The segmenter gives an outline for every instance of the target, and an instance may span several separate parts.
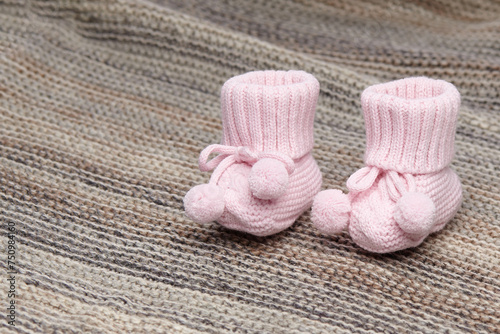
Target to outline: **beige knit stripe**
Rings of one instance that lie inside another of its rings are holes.
[[[491,262],[489,262],[492,267],[493,265],[493,269],[496,265],[497,262],[498,264],[498,260],[496,260],[498,257],[495,258],[495,257],[491,260],[489,261]]]
[[[143,263],[142,260],[141,263]]]
[[[28,166],[36,168],[43,165],[43,170],[47,171],[53,174],[59,175],[69,179],[78,180],[84,183],[91,184],[107,191],[99,193],[107,197],[107,192],[122,194],[128,197],[137,197],[147,201],[165,205],[164,201],[174,201],[179,202],[181,198],[179,191],[166,192],[162,192],[162,188],[152,187],[147,187],[152,181],[147,181],[141,182],[139,180],[132,185],[115,181],[104,176],[103,177],[90,173],[74,172],[78,169],[72,168],[68,168],[63,164],[54,164],[49,160],[43,158],[39,159],[29,154],[19,153],[15,152],[18,150],[5,149],[8,147],[1,147],[0,152],[11,153],[17,153],[20,160],[21,158]],[[171,184],[177,184],[181,185],[180,181],[170,180]],[[103,175],[111,175],[111,173],[104,171]],[[180,208],[179,204],[174,206]]]
[[[50,127],[35,127],[36,121],[30,122],[26,122],[27,126],[17,126],[18,122],[13,121],[9,118],[5,118],[0,115],[0,119],[11,126],[12,131],[6,131],[4,138],[5,144],[10,142],[22,144],[24,150],[29,150],[30,146],[38,148],[43,147],[52,152],[62,154],[58,158],[48,155],[49,158],[63,161],[63,157],[74,158],[74,165],[78,165],[79,161],[91,160],[98,161],[95,165],[110,170],[119,175],[135,174],[136,173],[153,178],[161,176],[169,178],[165,171],[179,164],[180,159],[171,159],[163,157],[160,153],[144,152],[138,150],[132,150],[127,146],[110,143],[107,147],[105,141],[100,142],[90,135],[80,135],[84,139],[76,141],[83,147],[92,147],[92,154],[88,154],[87,151],[78,151],[74,154],[64,154],[64,146],[73,138],[65,129],[62,133],[56,130],[49,133],[40,132],[39,136],[35,137],[28,135],[15,137],[20,129],[33,128],[36,130]],[[132,156],[136,158],[136,165],[126,167],[127,158],[131,158]],[[196,169],[197,165],[190,164],[189,167]],[[114,163],[107,160],[111,157],[115,159]],[[122,148],[126,152],[121,152]],[[0,113],[4,110],[0,109]]]
[[[484,271],[480,271],[484,274],[486,273]],[[495,263],[491,264],[494,266],[495,266]],[[497,286],[498,286],[498,284],[497,284],[492,287]],[[481,282],[478,282],[478,284],[481,284]]]
[[[156,217],[161,213],[162,216],[171,212],[171,209],[156,205],[148,201],[138,198],[116,194],[90,186],[85,185],[81,182],[68,179],[61,180],[59,177],[35,170],[28,169],[28,173],[18,173],[18,170],[9,168],[5,171],[5,166],[14,167],[16,163],[4,160],[2,175],[4,179],[9,180],[14,185],[19,182],[25,182],[24,180],[34,181],[33,186],[31,189],[34,195],[39,195],[46,194],[48,200],[53,196],[57,199],[59,195],[65,195],[68,199],[74,198],[80,203],[84,205],[89,205],[89,208],[95,207],[97,211],[101,209],[100,213],[105,218],[113,218],[115,212],[128,213],[131,217],[135,213],[142,215],[146,218],[151,217],[156,225],[159,222]],[[149,231],[153,226],[142,223],[136,225],[145,227],[144,231]],[[75,186],[80,188],[89,190],[89,192],[75,191]],[[56,203],[50,202],[48,204],[55,204],[54,208],[63,207],[56,200]],[[41,175],[43,179],[35,181],[34,175]],[[86,208],[77,206],[77,213]],[[45,190],[53,189],[56,193],[50,193]],[[72,203],[64,203],[67,205],[77,205]],[[181,228],[181,224],[175,224]],[[59,193],[58,189],[62,190]]]
[[[144,293],[144,290],[141,290],[142,293]],[[93,289],[92,290],[93,292]]]
[[[131,199],[128,197],[123,197],[119,194],[114,201],[107,202],[113,207],[116,207],[111,203],[118,203],[122,201],[128,201],[135,206],[140,205],[139,203],[146,203],[144,202]],[[63,193],[67,196],[72,193],[74,193],[73,189],[76,188],[71,184],[76,184],[72,181],[66,180],[63,184],[59,185],[57,189],[62,190],[66,189],[68,191]],[[89,191],[93,192],[97,194],[102,194],[100,201],[102,202],[104,198],[109,198],[110,194],[108,192],[100,191],[96,192],[94,188],[89,187]],[[491,251],[493,245],[488,244],[484,244],[487,249],[481,250],[487,253]],[[94,206],[98,203],[96,202],[85,200],[85,202],[88,202],[90,206]],[[48,186],[50,187],[50,181],[45,182],[41,189],[43,189]],[[498,255],[498,248],[496,252],[491,253],[493,258],[496,258]],[[30,171],[30,175],[39,173],[35,170]],[[486,260],[483,262],[487,265],[492,260]],[[444,231],[440,234],[447,233],[451,233],[453,232]],[[144,211],[147,216],[149,211]],[[40,180],[46,179],[43,176]],[[54,179],[54,175],[49,178]],[[83,199],[86,197],[78,197]],[[46,173],[43,171],[42,175]],[[455,234],[455,237],[459,236]],[[461,236],[459,239],[464,237]],[[476,244],[481,244],[480,242]],[[84,196],[82,192],[82,196]],[[129,201],[132,200],[132,202]],[[147,205],[150,206],[150,204]]]
[[[393,7],[388,11],[375,13],[361,11],[377,19],[377,23],[368,21],[357,14],[353,15],[351,10],[367,8],[366,2],[361,5],[353,1],[354,6],[344,11],[328,6],[319,7],[317,3],[313,6],[307,5],[292,5],[288,3],[277,13],[262,10],[265,5],[274,7],[280,3],[283,5],[285,1],[277,1],[272,4],[260,3],[255,6],[255,2],[234,2],[231,9],[244,11],[248,14],[242,17],[227,15],[223,17],[223,13],[228,11],[228,6],[224,6],[213,1],[184,1],[186,7],[190,9],[190,14],[210,20],[216,19],[220,23],[236,30],[240,29],[250,35],[256,31],[249,28],[259,28],[267,32],[271,23],[276,20],[286,22],[284,33],[292,31],[297,34],[310,35],[318,35],[324,37],[332,36],[331,31],[334,30],[338,33],[333,36],[340,36],[349,40],[353,38],[362,38],[372,33],[365,28],[383,28],[390,33],[394,43],[407,43],[409,37],[422,46],[427,41],[437,39],[444,44],[435,45],[441,52],[445,52],[461,41],[466,40],[472,42],[464,47],[477,48],[481,52],[493,41],[484,35],[484,29],[490,29],[494,22],[488,24],[476,23],[467,25],[462,21],[445,17],[424,17],[411,13],[411,19],[395,12]],[[386,40],[371,38],[370,43],[386,46]],[[468,34],[456,35],[456,29],[464,29],[464,24]],[[385,22],[382,18],[386,14],[391,15],[391,20]],[[278,42],[279,34],[271,35],[273,42]],[[167,5],[179,10],[184,10],[183,6],[176,6],[172,4]],[[394,19],[405,24],[394,26]],[[424,18],[428,24],[424,26],[417,20],[423,20]],[[412,26],[411,22],[416,19],[418,24]],[[411,31],[416,31],[419,33],[412,36]],[[307,24],[301,23],[300,19],[307,22]],[[397,28],[400,34],[395,34]],[[480,42],[489,44],[475,44]],[[322,44],[315,47],[321,48]],[[270,19],[270,13],[274,16]],[[296,14],[300,16],[299,21]],[[422,10],[418,14],[423,14]],[[267,30],[262,29],[264,26]]]
[[[189,327],[170,320],[163,317],[157,317],[150,315],[146,318],[143,315],[116,309],[111,307],[92,305],[54,292],[32,284],[20,284],[20,293],[24,297],[23,304],[21,311],[39,316],[42,320],[39,327],[43,332],[48,332],[61,327],[68,331],[74,330],[77,326],[83,326],[82,330],[86,332],[92,331],[105,331],[106,333],[127,332],[133,332],[146,330],[150,333],[163,333],[174,330],[183,333],[195,333],[198,332]],[[204,327],[200,326],[199,330]]]
[[[24,179],[34,181],[34,175],[42,175],[46,182],[42,182],[42,187],[33,187],[33,193],[41,191],[45,193],[45,189],[49,189],[53,187],[63,187],[65,196],[76,192],[84,195],[79,196],[80,202],[82,202],[90,207],[98,207],[103,209],[102,213],[106,219],[114,217],[108,215],[112,212],[121,212],[133,216],[134,213],[144,216],[144,218],[153,217],[155,224],[159,223],[154,217],[161,212],[166,213],[171,212],[170,209],[155,205],[147,201],[109,192],[101,189],[86,185],[80,182],[69,179],[60,180],[59,177],[35,169],[27,168],[28,173],[21,173],[15,168],[18,163],[3,159],[2,170],[8,166],[7,173],[4,170],[3,177],[8,177],[16,182],[20,182]],[[144,224],[139,221],[135,221],[137,226],[146,226],[145,230],[150,230],[153,226]],[[185,219],[180,218],[179,222],[185,223]],[[178,224],[179,228],[185,225]],[[82,193],[83,189],[88,191]],[[61,181],[55,184],[54,181]],[[36,181],[36,183],[40,182],[41,180]],[[16,175],[14,180],[13,175]]]
[[[94,158],[94,160],[99,161],[96,165],[101,166],[106,165],[106,168],[116,169],[117,174],[142,173],[152,178],[160,176],[167,176],[164,171],[172,167],[181,165],[194,170],[199,169],[196,162],[198,153],[197,147],[180,146],[176,149],[164,149],[170,145],[164,145],[163,149],[147,150],[143,149],[140,145],[129,145],[125,142],[119,143],[108,141],[109,138],[99,139],[101,132],[84,130],[77,135],[82,139],[78,140],[82,148],[85,145],[92,147],[92,155],[86,154],[86,150],[74,155],[75,163],[86,158]],[[0,115],[0,118],[8,125],[11,130],[5,133],[4,140],[10,142],[26,142],[25,150],[30,146],[42,146],[55,152],[61,152],[61,161],[63,156],[68,156],[67,154],[63,154],[65,145],[74,137],[71,132],[62,127],[56,127],[50,124],[46,125],[34,119],[19,117],[17,113],[11,113],[0,107],[0,113],[9,116],[13,116],[7,118]],[[25,135],[16,140],[16,132],[20,129],[31,129],[40,131],[42,135],[35,137],[29,135]],[[137,161],[137,166],[131,166],[127,168],[127,158],[133,156],[138,156],[142,157],[142,161]],[[147,169],[147,161],[152,161],[155,168],[153,171]],[[192,156],[195,162],[185,162],[182,158],[186,156]],[[173,156],[169,157],[162,156],[167,151],[171,152]],[[114,154],[116,161],[109,160]]]
[[[147,312],[159,314],[166,308],[186,311],[186,300],[195,300],[199,303],[188,310],[199,314],[208,308],[215,312],[227,315],[235,318],[244,317],[255,317],[262,327],[272,331],[283,316],[289,317],[293,324],[306,326],[311,324],[320,325],[306,318],[298,318],[294,315],[269,309],[266,316],[259,318],[260,308],[251,306],[246,313],[242,314],[237,311],[239,302],[205,294],[195,291],[190,291],[184,288],[179,288],[139,278],[130,277],[122,274],[117,274],[113,283],[104,278],[111,272],[104,269],[82,265],[81,263],[47,253],[41,256],[25,247],[27,256],[33,256],[32,263],[39,264],[33,269],[41,273],[34,276],[34,280],[41,282],[50,281],[50,288],[60,286],[60,282],[67,282],[73,286],[72,293],[80,293],[78,299],[85,300],[85,292],[79,286],[84,286],[94,295],[100,295],[97,299],[102,300],[119,299],[121,289],[126,289],[131,292],[125,297],[130,301],[135,303],[136,309],[129,309],[127,305],[120,304],[114,305],[118,309],[123,309],[132,312]],[[323,330],[333,330],[326,323]],[[50,263],[57,263],[58,267],[50,268]],[[65,272],[62,276],[55,275],[57,272]],[[89,278],[94,284],[88,284]],[[217,308],[210,306],[217,303]],[[94,278],[101,279],[95,282]]]
[[[62,126],[74,126],[71,122],[75,122],[79,131],[88,131],[84,126],[86,120],[96,122],[90,126],[96,129],[108,129],[116,131],[108,131],[107,136],[108,138],[114,134],[125,132],[130,134],[125,137],[128,145],[133,145],[138,142],[151,142],[151,144],[157,143],[157,147],[165,147],[165,145],[176,145],[182,147],[183,143],[176,142],[165,137],[165,132],[167,133],[179,126],[179,109],[166,106],[165,107],[169,112],[161,115],[161,112],[151,114],[149,118],[144,109],[133,109],[126,113],[127,109],[123,104],[122,113],[115,113],[116,117],[113,119],[108,116],[102,116],[90,114],[84,118],[82,114],[77,114],[72,104],[67,103],[49,104],[43,99],[37,103],[42,109],[37,108],[26,103],[26,101],[33,101],[18,93],[21,91],[18,85],[15,91],[8,88],[4,89],[11,97],[16,98],[16,102],[20,104],[19,107],[11,105],[18,114],[34,109],[30,116],[37,117],[43,109],[42,117],[46,120],[48,115],[53,115],[54,118],[50,118],[51,122],[62,123]],[[211,127],[217,128],[221,125],[202,121],[201,123],[198,118],[187,112],[182,111],[182,113],[189,120],[199,124],[199,128],[207,130]],[[151,128],[155,123],[155,121],[162,122],[157,113],[164,117],[170,122],[161,124],[158,132],[152,132]],[[104,101],[100,106],[111,114],[115,110],[111,109],[106,110],[110,105],[115,107],[115,100]],[[87,96],[95,101],[97,93]],[[185,129],[185,134],[192,134],[192,130]],[[63,90],[66,85],[57,87],[58,91]],[[44,122],[44,126],[51,126],[51,123]],[[88,100],[79,99],[80,103]],[[122,117],[125,121],[118,121]],[[137,122],[130,122],[131,118]],[[162,111],[160,108],[154,111]],[[103,128],[103,122],[107,127]],[[78,86],[79,91],[83,92]],[[64,128],[66,132],[70,131]],[[129,121],[128,125],[125,120]],[[43,77],[47,77],[44,73]]]
[[[74,326],[74,324],[81,321],[94,330],[104,328],[115,331],[119,330],[127,332],[139,330],[146,330],[149,332],[154,331],[150,322],[144,323],[145,316],[152,320],[153,325],[161,319],[167,318],[168,320],[179,321],[183,316],[194,322],[201,319],[197,316],[175,305],[167,305],[173,309],[167,310],[174,316],[166,315],[165,308],[159,310],[163,312],[162,317],[158,316],[162,313],[155,312],[151,312],[149,306],[145,311],[137,310],[125,310],[126,315],[121,315],[121,322],[126,321],[136,325],[135,328],[127,326],[123,328],[117,328],[117,317],[106,313],[108,309],[114,310],[120,309],[119,304],[108,301],[99,305],[93,305],[93,312],[101,310],[94,310],[100,306],[105,312],[102,316],[90,321],[87,314],[81,317],[74,315],[81,312],[82,308],[81,305],[88,305],[88,300],[76,296],[72,293],[64,294],[71,302],[71,306],[69,310],[75,313],[68,316],[53,313],[53,316],[48,316],[53,326],[56,325],[60,326],[62,323],[66,324],[68,329]],[[42,301],[40,305],[40,301],[37,297],[34,303],[25,303],[31,306],[40,306],[47,309],[53,308],[58,309],[67,306],[59,302],[50,304]],[[61,290],[48,287],[52,292],[44,293],[49,298],[55,296],[54,292],[61,296]],[[212,319],[212,326],[216,328],[226,327],[219,321]],[[214,332],[214,330],[208,326],[198,326],[198,330]],[[133,301],[128,298],[122,297],[117,297],[124,303]],[[43,288],[47,286],[39,281],[34,280],[35,284]],[[160,333],[165,331],[165,328],[160,329]],[[108,300],[114,298],[106,296]],[[188,311],[195,311],[194,307]],[[229,316],[226,312],[222,316]],[[203,315],[204,312],[197,311]],[[272,326],[265,326],[271,329]],[[114,323],[109,324],[110,320]],[[186,304],[180,304],[181,306]]]
[[[493,228],[493,230],[491,230],[492,234],[496,233],[493,231],[495,231],[495,227],[487,227],[489,228]],[[493,207],[493,210],[498,211],[498,208],[494,209]],[[117,173],[117,171],[114,171],[114,173]],[[490,195],[495,196],[493,194]]]
[[[218,52],[227,52],[234,53],[236,47],[243,54],[247,54],[257,48],[264,50],[269,53],[275,53],[270,57],[260,52],[257,58],[264,62],[269,62],[269,59],[275,59],[277,56],[280,62],[278,66],[271,66],[265,63],[255,66],[266,67],[274,67],[283,68],[283,61],[293,62],[295,64],[290,63],[288,67],[295,68],[299,67],[314,73],[321,82],[325,76],[331,79],[325,82],[334,85],[336,89],[343,90],[350,89],[349,87],[337,85],[339,80],[348,82],[360,90],[374,80],[368,80],[358,77],[356,73],[344,70],[331,64],[320,62],[312,58],[292,53],[284,49],[275,47],[252,38],[245,37],[244,35],[239,35],[236,39],[232,36],[231,41],[231,45],[223,44],[218,46],[223,48],[217,48]],[[196,35],[196,42],[203,43],[208,47],[215,49],[214,43],[219,43],[224,41],[213,36],[225,36],[228,32],[211,26],[207,26],[200,24],[193,26],[181,17],[168,17],[168,21],[174,21],[180,24],[188,24],[186,33],[192,35]],[[67,36],[70,32],[61,29],[57,26],[42,24],[41,27],[47,27],[38,33],[46,34],[60,43],[65,43],[69,50],[75,44],[75,40],[84,43],[88,41],[73,33],[71,40]],[[161,37],[166,38],[173,35],[171,29],[163,20],[167,19],[167,15],[159,17],[158,25],[153,27],[158,31],[163,31],[162,28],[166,30]],[[119,53],[108,48],[100,48],[93,45],[95,49],[106,53],[110,55],[118,54],[122,57],[126,57],[131,58],[128,53]],[[187,61],[184,53],[181,61]],[[140,59],[140,56],[132,56],[135,60]],[[221,59],[226,59],[222,54]],[[126,19],[131,19],[128,15]],[[96,16],[100,13],[94,13]],[[235,73],[231,72],[228,75]],[[313,69],[317,67],[316,71]]]
[[[336,109],[339,109],[338,102],[338,101],[336,100],[345,100],[343,97],[343,99],[336,99],[331,101],[337,101],[337,102],[334,103]],[[219,114],[218,107],[217,106],[216,112],[213,112],[214,116],[214,117],[218,117],[218,112]],[[351,118],[351,122],[354,120],[359,119],[359,117],[357,116],[355,117],[348,117]],[[63,63],[60,62],[57,62],[57,66],[59,66]],[[191,110],[193,108],[187,107],[185,107],[185,109],[187,108],[187,110]],[[206,110],[206,107],[202,107],[204,108],[197,108],[199,109]],[[323,108],[321,105],[318,108],[319,110]],[[360,94],[358,93],[354,95],[358,96]],[[216,118],[212,118],[212,122],[214,122],[214,119]],[[195,96],[190,96],[190,98],[193,98]],[[328,108],[328,104],[324,106]],[[107,94],[110,92],[106,92]],[[354,98],[353,101],[354,103]],[[355,99],[357,100],[357,98]],[[357,103],[357,101],[355,102]],[[349,123],[351,124],[353,123]]]
[[[483,274],[486,274],[488,272],[484,272],[484,270],[479,271]],[[493,286],[499,286],[497,285],[499,284],[495,285]],[[481,283],[481,285],[482,285],[482,284]]]
[[[76,168],[70,168],[66,171],[65,167],[62,163],[55,166],[55,170],[49,162],[43,169],[61,175],[65,178],[80,180],[83,183],[91,184],[100,188],[105,189],[106,193],[100,192],[101,194],[105,194],[109,192],[123,195],[130,199],[131,197],[143,200],[145,204],[153,202],[159,205],[164,205],[172,200],[178,201],[181,198],[179,192],[166,192],[160,187],[151,188],[147,186],[154,181],[136,182],[130,185],[119,181],[107,182],[108,178],[115,176],[112,171],[106,168],[98,171],[105,176],[94,175],[87,173],[75,173]],[[44,159],[35,159],[34,163],[27,162],[28,165],[39,167],[36,163],[37,160],[43,163]],[[180,179],[168,178],[174,184],[182,182]],[[14,150],[6,150],[4,146],[0,151],[11,152]],[[29,159],[25,154],[19,154],[19,157],[25,157]],[[49,185],[52,182],[53,178],[51,177],[48,182]],[[127,177],[125,181],[129,180]],[[51,152],[48,148],[47,151]],[[56,167],[62,167],[59,169]]]
[[[64,332],[90,332],[107,333],[126,332],[130,331],[135,332],[146,330],[150,333],[199,333],[199,330],[195,330],[174,322],[170,323],[167,319],[154,319],[150,322],[141,321],[136,317],[132,317],[120,315],[116,315],[113,310],[107,310],[103,311],[92,307],[89,312],[88,306],[77,305],[69,309],[79,311],[68,316],[68,320],[62,318],[60,314],[60,308],[69,308],[63,301],[57,307],[37,302],[27,302],[25,306],[21,306],[20,310],[25,318],[37,324],[34,330],[28,333],[47,333],[64,328]],[[53,297],[53,294],[45,294],[42,289],[38,289],[33,292],[48,297]],[[82,315],[77,315],[81,312],[86,312]]]
[[[66,178],[74,179],[78,179],[85,183],[89,183],[100,188],[106,189],[113,192],[135,197],[142,197],[149,201],[154,198],[158,199],[162,198],[167,199],[180,199],[180,191],[186,188],[182,186],[182,178],[173,176],[163,178],[162,182],[153,183],[154,178],[151,179],[145,178],[143,174],[138,173],[137,179],[129,184],[131,179],[121,176],[122,173],[115,173],[103,164],[103,169],[97,168],[85,168],[86,164],[83,160],[80,165],[89,171],[77,169],[73,164],[69,165],[65,163],[68,160],[61,160],[64,162],[55,163],[49,159],[52,151],[48,148],[43,148],[47,153],[41,157],[29,153],[30,149],[23,141],[17,143],[21,145],[25,144],[22,151],[8,147],[11,145],[16,146],[13,142],[6,141],[4,137],[0,142],[6,146],[0,147],[0,152],[6,153],[15,153],[27,165],[31,167],[38,168],[43,164],[43,169],[54,174],[58,174]],[[174,190],[165,192],[172,183],[182,188],[178,191]],[[198,181],[205,181],[201,177]],[[122,177],[124,181],[121,181]]]
[[[485,67],[483,59],[481,59],[473,65],[465,75],[461,75],[460,69],[464,67],[463,57],[464,49],[474,50],[474,54],[476,54],[487,47],[484,45],[474,45],[474,41],[480,40],[484,33],[478,35],[473,37],[459,45],[459,41],[461,41],[465,38],[461,36],[461,40],[452,40],[456,34],[448,35],[442,40],[437,41],[434,45],[428,46],[429,50],[435,50],[444,44],[449,48],[448,44],[453,45],[458,45],[456,51],[448,57],[446,59],[443,63],[446,66],[453,65],[453,71],[447,70],[452,74],[441,73],[439,69],[435,67],[440,65],[436,62],[436,58],[440,58],[443,51],[447,50],[442,47],[439,49],[441,53],[436,53],[432,54],[428,52],[430,54],[428,64],[429,71],[436,69],[434,76],[446,79],[451,78],[453,82],[458,84],[461,86],[471,86],[468,84],[462,83],[462,80],[467,80],[478,66],[489,72],[482,75],[491,76],[491,67],[498,67],[498,63],[495,61]],[[398,54],[391,50],[391,57],[387,57],[386,55],[382,55],[376,58],[377,62],[377,65],[386,61],[390,60],[392,65],[398,65],[398,61],[403,62],[410,62],[414,59],[419,62],[419,67],[426,67],[425,60],[421,61],[426,54],[420,50],[414,56],[408,55],[408,51],[406,51],[398,57]],[[331,31],[335,31],[339,34],[346,32],[352,31],[341,26],[336,28],[334,24],[345,24],[345,20],[339,19],[336,20],[331,18],[331,16],[324,16],[328,18],[328,21],[322,22],[321,26],[325,27],[328,35]],[[311,36],[307,36],[295,44],[299,51],[304,51],[304,44],[307,43],[307,37],[312,40],[315,35],[318,34],[317,29],[311,32]],[[393,38],[402,35],[404,39],[400,42],[405,44],[408,34],[401,33],[401,26],[397,26],[397,33],[392,34]],[[412,75],[411,71],[418,70],[413,67],[412,69],[409,68],[407,72],[398,73],[399,76],[393,76],[389,78],[385,75],[384,79],[391,79],[399,77],[403,75]],[[373,55],[369,54],[364,58],[360,58],[363,60],[363,64],[373,62]],[[481,88],[481,92],[489,89],[494,94],[498,87],[490,86]],[[346,36],[345,39],[348,40],[364,34],[366,29],[355,34],[355,36]],[[336,48],[334,41],[329,45],[324,42],[325,48]],[[422,37],[422,31],[419,31],[418,35],[420,36],[419,41],[426,40],[425,33]],[[302,32],[311,25],[300,25],[299,27]],[[312,21],[317,22],[319,17],[320,19],[324,15],[316,15]],[[431,40],[440,36],[432,32],[430,36]],[[209,11],[201,9],[198,11],[213,13],[213,8]],[[198,7],[210,6],[210,4],[205,4],[205,5],[198,3]],[[252,15],[252,20],[258,19],[258,16]],[[317,48],[322,46],[315,45],[315,52],[318,52]],[[498,53],[489,55],[489,57],[498,56]],[[347,54],[349,58],[356,57],[351,54]],[[394,29],[391,27],[383,27],[387,30]],[[493,50],[498,50],[498,47],[491,46]],[[492,80],[492,85],[496,85],[496,80]],[[350,27],[356,27],[356,24],[351,23]],[[359,70],[359,67],[352,67],[353,70]],[[289,38],[284,37],[287,44],[289,39]],[[248,7],[248,5],[243,3],[241,6]],[[307,11],[307,8],[303,8],[302,12]],[[247,33],[252,34],[254,30],[247,32]],[[287,22],[286,18],[283,18],[283,22]],[[488,43],[491,44],[491,39],[488,39]],[[415,27],[412,27],[412,32],[414,32]],[[239,21],[234,25],[240,25]],[[459,25],[463,25],[463,22],[460,22]],[[269,22],[269,20],[264,19],[264,21]],[[456,28],[452,28],[454,33]],[[411,63],[407,63],[407,65],[412,65]],[[288,44],[285,46],[290,47],[290,45]],[[284,34],[288,31],[284,30]],[[331,61],[336,59],[328,59]],[[379,74],[383,73],[379,70]],[[441,22],[442,18],[438,21]],[[416,71],[412,74],[415,75]],[[461,26],[460,29],[464,29]],[[429,75],[432,72],[428,72]],[[281,13],[285,11],[280,11]]]
[[[470,147],[470,144],[469,146],[472,150],[474,148]],[[487,151],[486,149],[486,153],[489,153]],[[493,184],[495,184],[494,182]]]

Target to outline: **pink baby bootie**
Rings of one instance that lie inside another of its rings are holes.
[[[215,168],[209,183],[196,186],[185,195],[184,204],[186,214],[193,220],[199,223],[206,223],[216,220],[225,227],[261,236],[271,235],[287,228],[306,210],[311,206],[314,197],[320,189],[322,180],[320,171],[311,153],[313,146],[313,122],[319,90],[319,83],[312,75],[302,71],[256,71],[234,77],[227,81],[222,88],[221,95],[223,134],[221,144],[210,145],[202,151],[199,160],[200,171],[209,171]],[[220,154],[208,162],[209,156],[213,153]]]
[[[361,100],[364,113],[366,130],[366,150],[364,158],[366,166],[352,175],[347,182],[348,196],[337,190],[321,191],[314,200],[312,211],[312,219],[315,226],[321,231],[328,234],[337,233],[347,227],[354,242],[363,248],[372,252],[385,253],[417,246],[431,233],[440,230],[455,215],[462,202],[462,190],[459,178],[449,167],[454,153],[454,141],[457,116],[460,104],[460,94],[454,86],[446,81],[417,77],[371,86],[362,93]]]

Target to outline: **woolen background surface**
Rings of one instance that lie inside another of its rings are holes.
[[[7,222],[16,222],[18,251],[17,318],[15,330],[20,333],[147,333],[236,332],[240,333],[425,332],[500,332],[500,4],[496,1],[451,0],[431,1],[326,1],[193,1],[0,1],[0,194],[2,237],[1,268],[6,271]],[[198,152],[221,139],[219,88],[229,77],[249,71],[267,69],[302,69],[315,75],[322,85],[316,117],[314,153],[324,177],[323,188],[344,188],[347,177],[363,165],[364,127],[359,98],[362,90],[371,84],[410,76],[423,75],[452,81],[463,95],[453,166],[463,181],[464,205],[455,218],[442,232],[430,236],[420,247],[386,255],[371,254],[354,245],[347,233],[329,238],[313,230],[308,211],[289,229],[272,237],[260,238],[226,230],[215,223],[199,227],[184,216],[182,198],[192,186],[208,181],[209,174],[197,171]],[[5,307],[7,286],[5,274],[1,289]],[[2,333],[10,328],[2,316]]]

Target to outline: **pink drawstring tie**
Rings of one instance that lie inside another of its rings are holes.
[[[247,146],[240,146],[238,147],[218,144],[214,144],[205,148],[201,153],[199,159],[199,167],[201,171],[210,171],[216,168],[222,162],[228,159],[224,170],[234,163],[239,163],[243,162],[252,165],[258,161],[265,158],[271,158],[279,161],[283,163],[289,175],[293,173],[295,169],[295,162],[287,155],[276,151],[260,152]],[[208,161],[209,156],[213,153],[218,153],[219,155]]]
[[[368,166],[362,168],[350,176],[347,182],[347,188],[354,193],[365,191],[371,187],[379,175],[383,172],[387,173],[386,183],[388,187],[388,191],[390,198],[394,201],[396,201],[406,193],[416,191],[416,184],[414,176],[408,173],[400,173],[391,170],[387,171],[384,171],[377,167],[373,166]]]

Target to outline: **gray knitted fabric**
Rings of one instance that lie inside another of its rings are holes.
[[[400,1],[394,0],[243,1],[183,0],[147,2],[129,0],[83,1],[0,1],[0,193],[2,300],[1,332],[39,333],[380,333],[500,333],[500,2],[485,0]],[[224,229],[215,223],[199,227],[184,216],[182,198],[191,187],[208,181],[210,173],[200,173],[197,164],[198,155],[205,146],[221,141],[219,93],[223,82],[236,74],[263,69],[301,69],[311,73],[320,81],[321,89],[316,117],[314,155],[324,176],[323,188],[345,189],[345,180],[363,165],[364,124],[360,106],[360,91],[372,84],[420,74],[453,82],[463,95],[453,165],[464,185],[464,203],[457,215],[441,232],[431,235],[420,247],[386,255],[370,254],[355,245],[347,233],[329,238],[313,230],[308,210],[290,229],[270,237],[260,238]],[[8,298],[8,227],[15,227],[15,298]],[[15,327],[8,324],[8,301],[16,300]]]

